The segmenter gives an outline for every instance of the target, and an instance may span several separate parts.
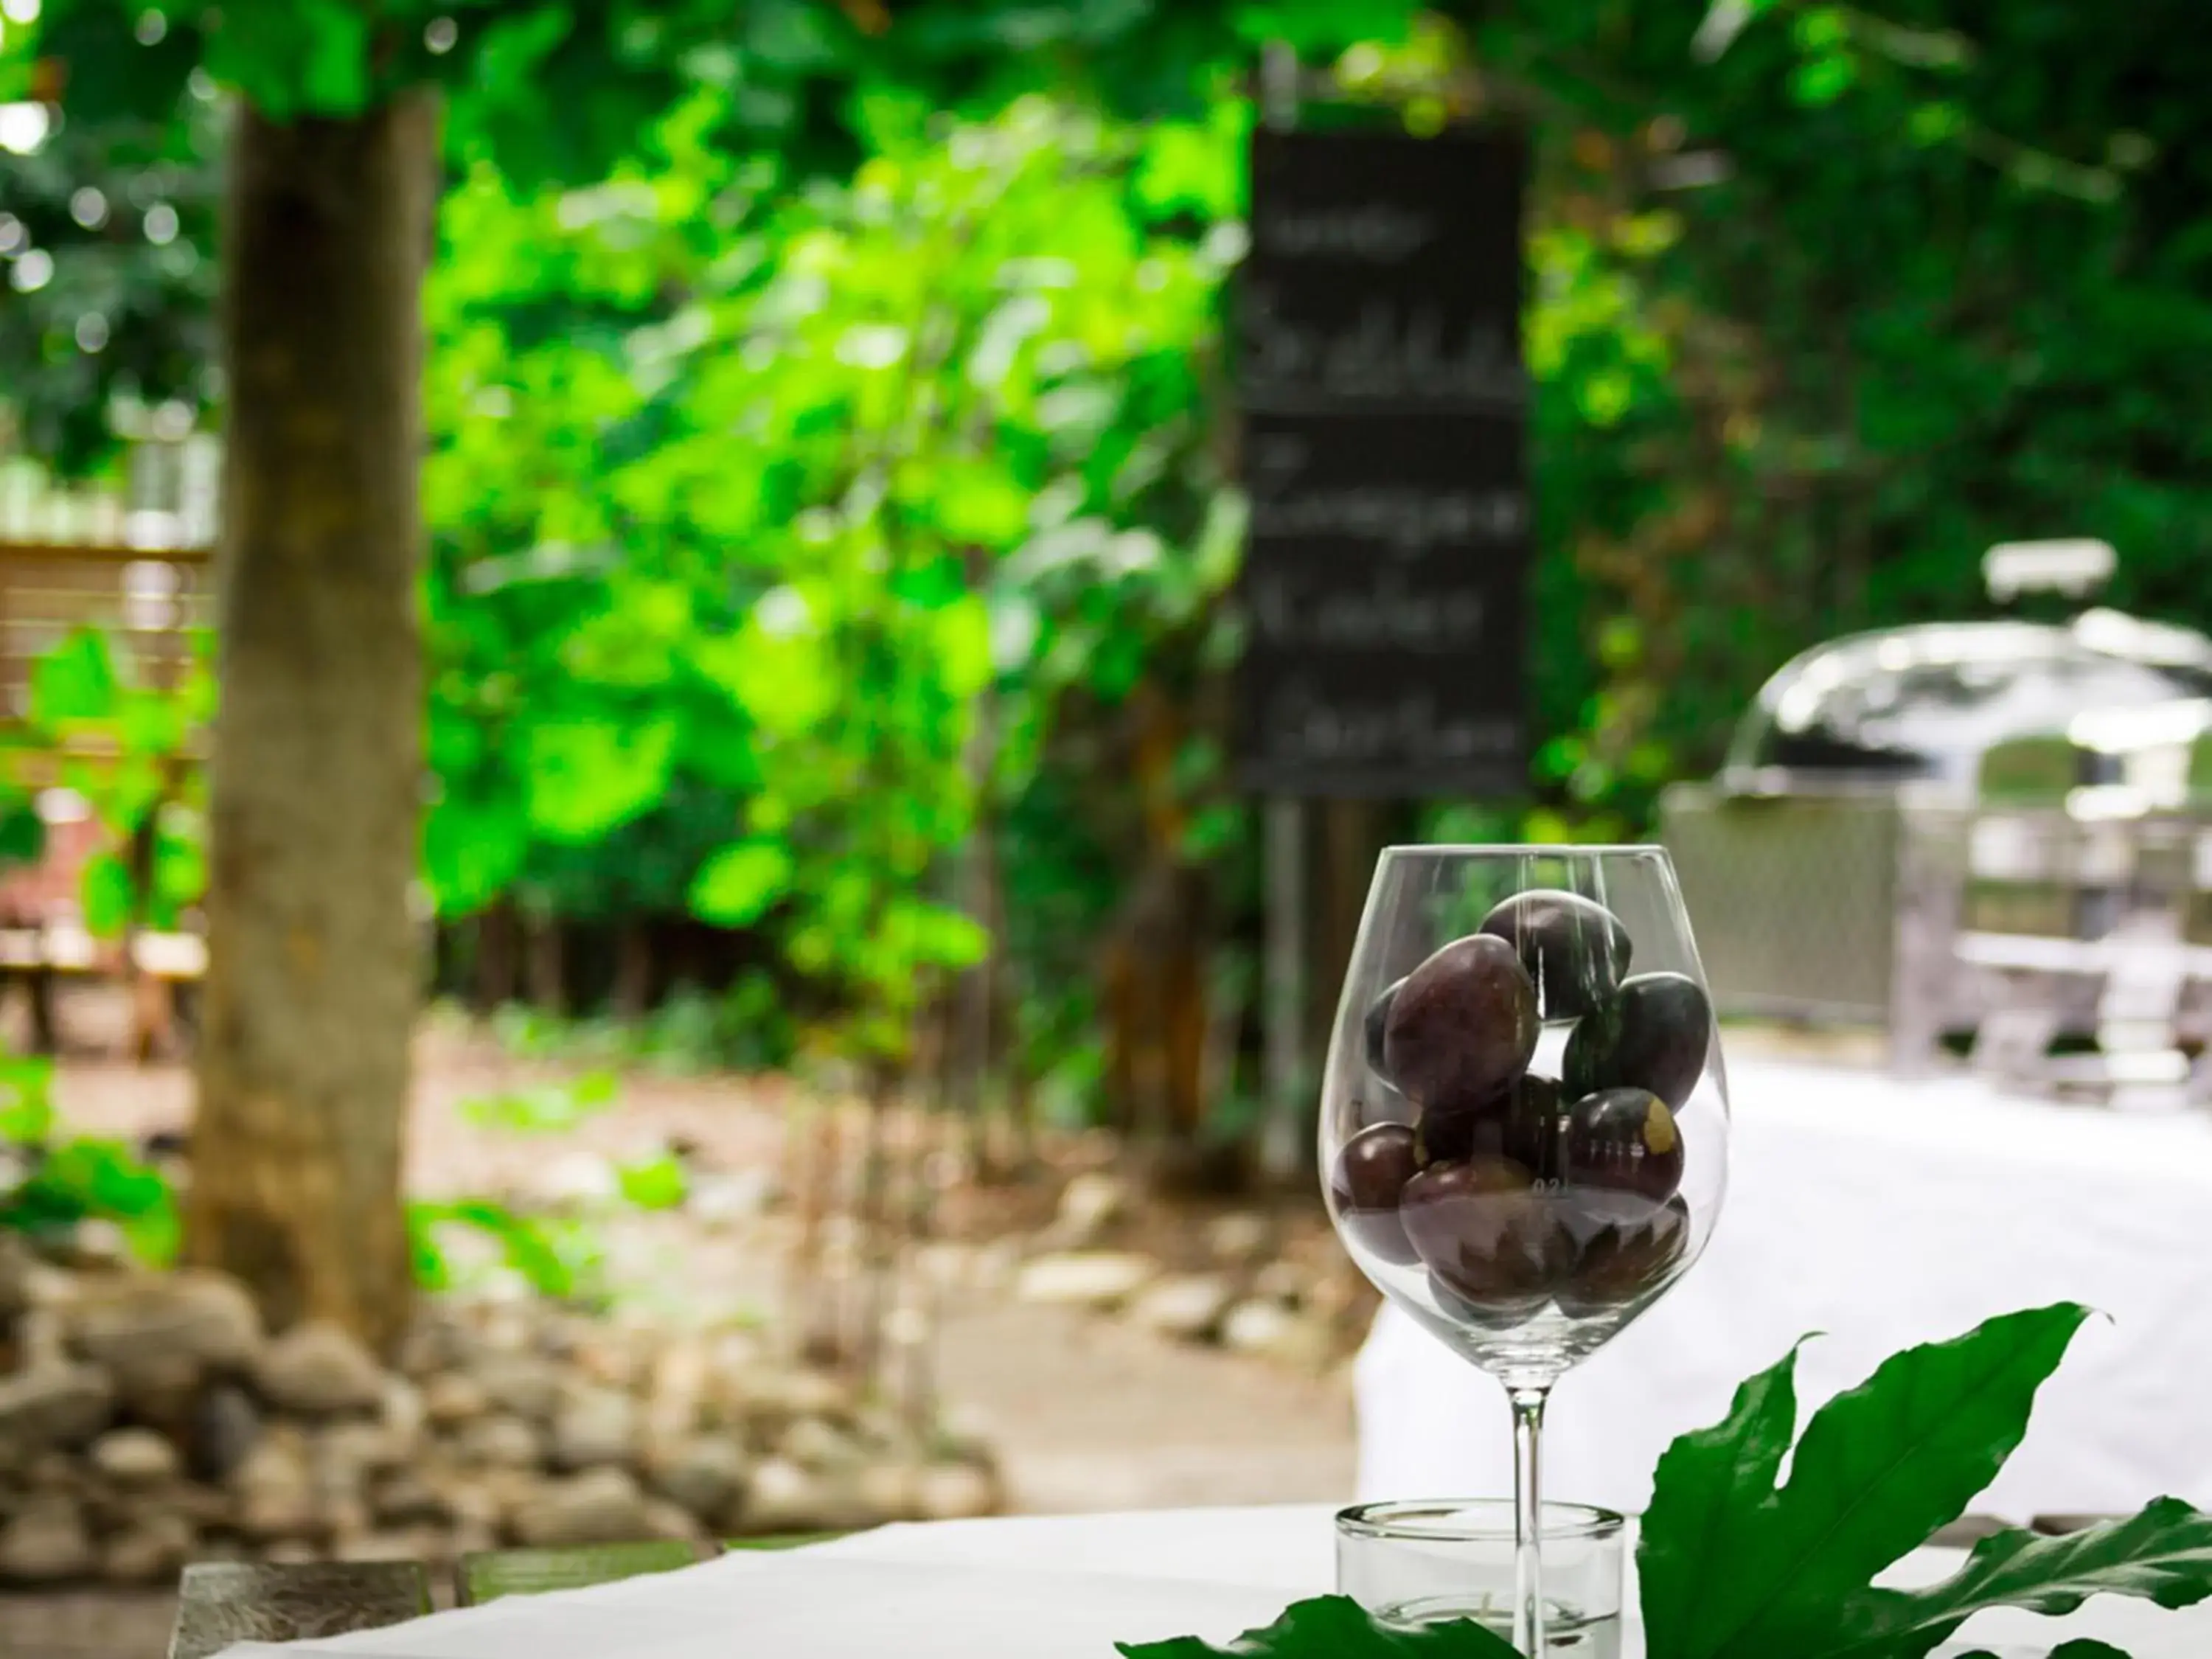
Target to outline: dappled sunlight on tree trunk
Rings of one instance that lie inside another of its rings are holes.
[[[386,1348],[399,1337],[409,1311],[410,1275],[399,1187],[409,1040],[420,977],[410,889],[416,868],[421,773],[421,670],[417,615],[420,287],[433,212],[437,115],[428,95],[397,99],[354,118],[279,124],[241,110],[233,137],[222,337],[230,401],[221,570],[222,696],[212,765],[208,980],[186,1245],[191,1257],[241,1276],[276,1325],[327,1318]]]

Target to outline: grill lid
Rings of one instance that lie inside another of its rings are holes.
[[[2009,738],[2066,730],[2079,716],[2212,697],[2212,638],[2103,610],[2088,611],[2065,627],[2008,621],[1928,624],[1846,636],[1802,653],[1771,677],[1738,726],[1721,781],[1732,789],[1771,794],[1929,780],[1965,791],[1972,787],[1981,757],[1990,746]]]

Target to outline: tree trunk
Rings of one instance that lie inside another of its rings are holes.
[[[241,109],[231,137],[222,327],[229,410],[217,585],[221,697],[211,760],[209,959],[187,1236],[190,1258],[242,1277],[274,1326],[328,1318],[387,1351],[404,1330],[411,1289],[399,1186],[410,1040],[419,988],[410,890],[417,864],[422,671],[417,617],[420,292],[435,201],[435,104],[418,94],[343,119],[281,124]]]
[[[544,912],[530,915],[527,926],[526,964],[529,999],[534,1007],[556,1016],[565,1013],[568,1006],[564,927],[561,918]]]
[[[647,921],[635,917],[619,923],[616,941],[616,967],[610,1000],[611,1011],[617,1018],[628,1022],[641,1020],[651,1010],[654,965],[653,943]]]
[[[472,975],[472,1006],[475,1012],[486,1018],[495,1013],[517,998],[518,916],[511,900],[503,898],[475,917],[475,959]]]

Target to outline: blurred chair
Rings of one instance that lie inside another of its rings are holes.
[[[2191,949],[2185,938],[2196,902],[2199,806],[2187,786],[2187,750],[2212,718],[2212,705],[2189,702],[2152,709],[2102,711],[2075,720],[2065,733],[2015,738],[1993,745],[1984,758],[1971,826],[1958,960],[1984,979],[1974,1065],[2000,1081],[2033,1091],[2112,1101],[2129,1090],[2177,1090],[2191,1078],[2182,1034],[2192,986],[2205,980],[2212,954]],[[2094,1049],[2068,1054],[2052,1051],[2061,1036],[2094,1034]]]

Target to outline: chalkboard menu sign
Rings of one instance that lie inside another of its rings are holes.
[[[1252,514],[1240,599],[1248,629],[1240,686],[1239,775],[1250,788],[1279,795],[1417,797],[1513,791],[1525,781],[1523,597],[1533,534],[1524,457],[1525,377],[1520,350],[1522,145],[1509,135],[1457,135],[1421,139],[1372,132],[1262,131],[1253,137],[1251,246],[1237,300],[1243,470]]]

